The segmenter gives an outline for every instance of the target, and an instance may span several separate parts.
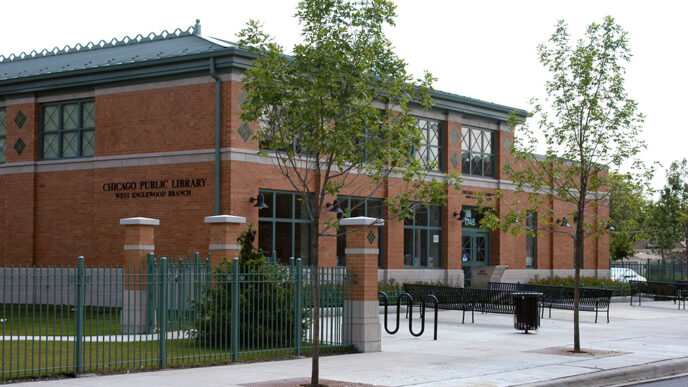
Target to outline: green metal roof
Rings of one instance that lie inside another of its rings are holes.
[[[160,34],[138,35],[133,38],[127,36],[121,39],[113,39],[108,42],[88,43],[84,45],[66,46],[62,49],[56,48],[39,52],[33,51],[29,54],[23,53],[6,57],[0,55],[0,81],[49,74],[65,73],[80,70],[115,66],[140,62],[144,62],[166,58],[176,58],[195,54],[208,53],[224,50],[230,46],[229,42],[208,39],[200,36],[200,24],[184,30],[178,29],[171,33],[164,31]]]
[[[0,97],[72,88],[85,87],[89,88],[120,83],[128,84],[148,81],[152,78],[180,78],[209,74],[209,58],[213,58],[218,73],[250,68],[254,55],[226,40],[202,36],[200,23],[197,19],[195,25],[184,30],[178,29],[172,32],[164,31],[158,34],[138,35],[133,38],[127,36],[123,38],[64,47],[0,57]],[[432,91],[432,96],[436,108],[505,121],[513,110],[525,119],[527,111],[440,91]]]

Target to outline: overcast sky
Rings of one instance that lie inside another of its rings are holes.
[[[688,156],[688,126],[684,117],[688,79],[687,27],[688,1],[583,1],[496,1],[398,0],[397,26],[388,33],[399,55],[407,61],[411,72],[419,76],[426,69],[438,78],[435,89],[528,110],[530,97],[542,97],[547,74],[537,60],[536,47],[551,35],[557,20],[566,19],[572,37],[580,37],[590,22],[601,22],[604,16],[611,15],[630,34],[630,45],[634,56],[627,68],[627,89],[630,96],[639,102],[640,111],[647,116],[644,127],[644,138],[648,145],[643,159],[660,161],[664,166],[655,178],[654,187],[661,187],[664,183],[663,171],[671,162]],[[201,21],[203,34],[234,41],[237,33],[250,18],[261,20],[269,33],[288,50],[299,38],[299,25],[293,17],[296,0],[204,1],[31,1],[2,1],[2,21],[0,25],[0,54],[17,53],[109,39],[190,27],[198,17]]]

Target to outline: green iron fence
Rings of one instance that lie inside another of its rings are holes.
[[[688,268],[684,262],[675,260],[662,262],[663,261],[654,261],[648,260],[645,262],[620,262],[616,261],[611,263],[611,268],[626,268],[634,270],[635,272],[644,277],[649,281],[669,282],[684,281],[688,280],[688,274],[686,271]]]
[[[277,358],[309,353],[312,343],[312,306],[311,287],[314,268],[303,266],[300,259],[290,261],[289,265],[274,264],[240,267],[237,260],[211,269],[208,259],[201,260],[197,254],[192,258],[175,260],[157,259],[151,254],[145,267],[88,267],[80,256],[76,266],[36,267],[0,267],[0,335],[0,380],[89,372],[102,372],[198,365]],[[350,350],[351,311],[344,301],[351,291],[351,277],[343,267],[318,268],[321,286],[320,341],[323,352]]]

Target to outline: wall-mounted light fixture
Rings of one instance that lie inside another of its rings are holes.
[[[326,207],[329,208],[329,212],[332,212],[338,214],[342,214],[343,212],[343,210],[339,207],[339,203],[337,199],[336,199],[331,203],[326,203]]]
[[[250,200],[251,203],[256,202],[256,204],[254,204],[254,207],[260,209],[268,208],[269,207],[265,202],[263,193],[259,193],[257,197],[258,198],[251,197]]]
[[[455,212],[454,211],[453,216],[458,218],[455,220],[458,220],[460,222],[462,222],[466,220],[466,214],[464,210],[459,211],[461,212]]]
[[[614,227],[611,224],[611,222],[608,222],[605,228],[609,231],[612,232],[610,231],[615,231]]]
[[[571,227],[571,226],[568,221],[567,217],[564,217],[560,219],[557,219],[556,223],[562,226],[563,227]]]

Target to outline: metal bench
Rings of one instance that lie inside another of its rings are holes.
[[[532,291],[542,293],[541,304],[543,318],[544,316],[544,309],[549,307],[549,316],[551,319],[551,309],[574,310],[574,288],[562,286],[526,284],[506,283],[500,283],[490,282],[487,289],[493,289],[515,291]],[[609,324],[609,307],[613,290],[596,288],[581,287],[579,299],[579,311],[595,311],[595,324],[597,321],[599,311],[606,311],[607,321]]]
[[[629,281],[631,292],[631,297],[630,304],[633,305],[633,299],[634,295],[638,295],[638,304],[640,307],[641,303],[642,295],[667,298],[678,302],[678,309],[681,309],[681,301],[683,301],[683,307],[685,310],[685,302],[688,297],[688,284],[679,282],[638,281],[632,281]]]

